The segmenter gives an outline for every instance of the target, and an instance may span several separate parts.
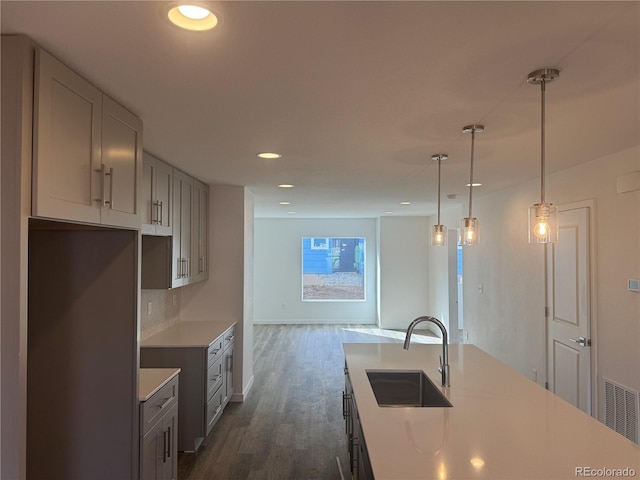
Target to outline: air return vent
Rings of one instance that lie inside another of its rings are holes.
[[[638,393],[605,378],[604,380],[605,390],[605,423],[606,425],[635,443],[639,443],[638,430]]]

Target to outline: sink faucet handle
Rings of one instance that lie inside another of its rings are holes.
[[[442,357],[440,354],[439,359],[439,366],[438,371],[441,372],[442,372],[443,364]]]

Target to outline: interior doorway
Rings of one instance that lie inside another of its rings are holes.
[[[547,374],[549,390],[589,414],[593,416],[592,348],[593,334],[592,325],[593,321],[592,314],[593,283],[592,264],[593,249],[592,240],[592,219],[593,209],[591,203],[582,203],[560,206],[558,214],[559,236],[558,244],[549,245],[547,251],[546,277],[547,289]]]
[[[462,338],[462,333],[464,328],[463,317],[462,265],[462,247],[457,244],[457,230],[453,229],[448,231],[447,247],[448,251],[448,286],[449,308],[449,335],[451,343],[460,343]]]

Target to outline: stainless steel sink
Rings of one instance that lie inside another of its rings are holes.
[[[439,389],[422,370],[366,370],[367,375],[379,407],[452,407],[452,405]]]

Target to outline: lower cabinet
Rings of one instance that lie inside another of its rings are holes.
[[[233,348],[235,327],[231,326],[206,347],[194,346],[150,347],[140,345],[140,364],[142,368],[181,368],[180,381],[179,410],[180,425],[178,431],[178,451],[196,451],[204,441],[221,415],[232,394],[233,388]]]
[[[345,432],[346,436],[350,471],[352,480],[373,480],[374,478],[359,417],[355,397],[351,385],[348,369],[345,364],[345,389],[343,393],[343,417],[345,420]]]
[[[146,401],[140,404],[141,433],[140,448],[140,480],[177,480],[177,444],[178,422],[178,378],[176,376]]]

